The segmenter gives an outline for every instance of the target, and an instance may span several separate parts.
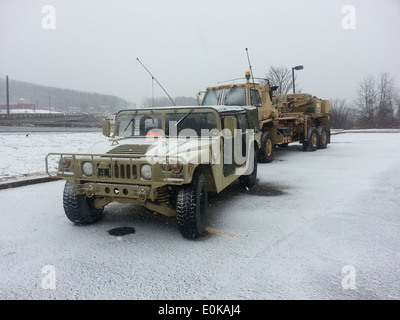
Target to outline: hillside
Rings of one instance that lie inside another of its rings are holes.
[[[76,90],[64,89],[53,87],[44,86],[32,83],[10,79],[9,82],[9,99],[11,104],[22,102],[32,104],[37,108],[49,108],[49,101],[51,108],[58,111],[67,112],[92,113],[112,113],[126,107],[132,105],[125,100],[116,96],[96,93],[86,92]],[[6,103],[6,81],[0,77],[0,104]]]

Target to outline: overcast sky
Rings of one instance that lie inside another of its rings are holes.
[[[381,72],[388,72],[396,78],[396,85],[400,88],[400,0],[285,0],[281,1],[253,0],[212,0],[192,1],[162,0],[116,0],[112,1],[88,0],[45,0],[0,0],[0,76],[50,86],[115,95],[140,105],[145,97],[152,96],[152,79],[138,62],[138,57],[172,96],[195,96],[197,92],[224,80],[241,77],[248,68],[245,47],[249,48],[250,59],[255,76],[263,77],[270,66],[285,66],[290,68],[297,65],[304,65],[304,70],[297,71],[298,88],[324,99],[345,98],[350,102],[355,98],[358,84],[368,73],[378,77]],[[160,87],[155,86],[155,96],[166,96]],[[355,11],[343,10],[343,6],[351,6]],[[47,8],[49,4],[55,11]]]

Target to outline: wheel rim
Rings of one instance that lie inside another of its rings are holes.
[[[327,136],[326,132],[322,132],[321,139],[323,145],[325,145],[327,141]]]
[[[269,138],[269,140],[267,140],[266,149],[267,156],[270,156],[272,152],[272,142]]]
[[[315,147],[317,144],[317,135],[314,133],[311,138],[312,147],[313,145]]]

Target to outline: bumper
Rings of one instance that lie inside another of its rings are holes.
[[[90,198],[95,197],[125,198],[138,200],[143,202],[149,199],[155,202],[156,194],[150,186],[132,185],[115,184],[99,183],[85,183],[83,184],[77,184],[74,188],[75,194],[84,194]]]

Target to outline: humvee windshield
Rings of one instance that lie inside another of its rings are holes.
[[[123,115],[119,117],[118,122],[118,136],[126,137],[133,136],[144,136],[154,129],[161,129],[161,115],[156,115],[153,114],[149,115]]]
[[[211,136],[218,135],[218,125],[217,120],[215,114],[211,113],[176,113],[172,114],[168,113],[166,116],[166,132],[167,136],[182,136],[207,137]]]
[[[216,115],[210,112],[200,113],[191,113],[185,112],[183,113],[166,113],[165,117],[166,123],[165,128],[167,136],[181,136],[190,137],[213,136],[218,135],[218,124]],[[139,115],[121,115],[118,119],[118,136],[124,137],[153,135],[154,136],[162,135],[162,114],[141,114]]]
[[[233,106],[242,106],[246,105],[246,89],[243,87],[230,87],[232,88],[212,90],[206,92],[202,102],[202,106],[220,105]]]

